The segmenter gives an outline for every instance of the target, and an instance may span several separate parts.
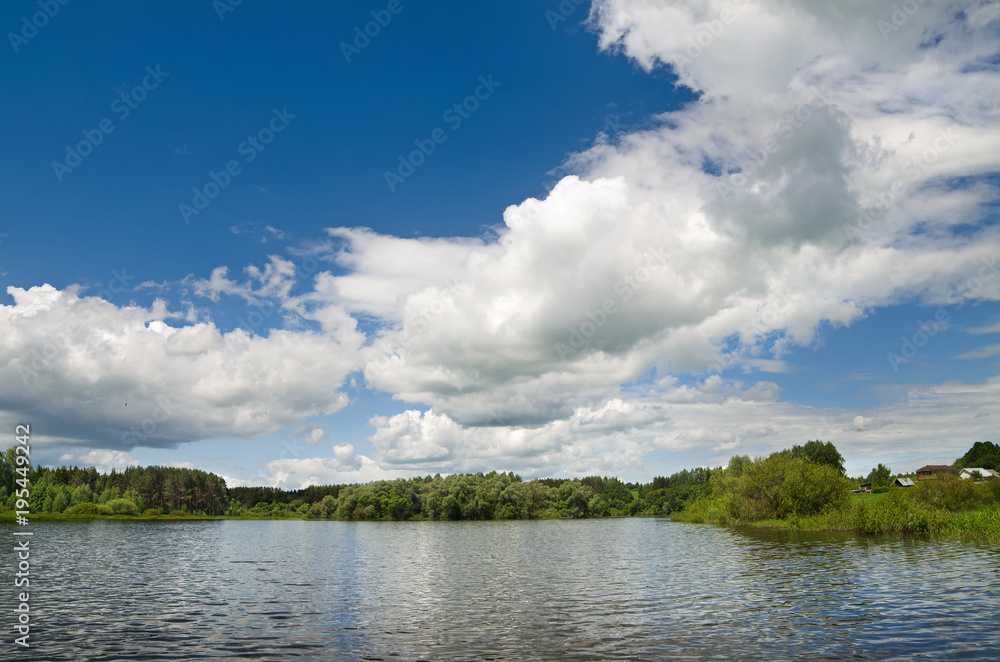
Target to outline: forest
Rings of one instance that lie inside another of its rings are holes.
[[[872,505],[859,504],[849,493],[863,482],[873,483],[876,492],[887,493],[896,475],[881,463],[866,476],[851,478],[845,474],[843,457],[831,442],[811,441],[764,457],[734,456],[725,469],[697,468],[655,478],[648,483],[626,483],[615,477],[549,478],[526,480],[511,472],[472,473],[378,481],[361,484],[313,486],[291,491],[273,487],[228,487],[220,476],[195,469],[153,466],[101,473],[92,467],[18,467],[13,446],[0,456],[0,511],[26,510],[18,504],[18,479],[27,480],[30,487],[26,511],[66,516],[226,517],[361,520],[475,520],[673,515],[681,520],[726,522],[795,521],[810,517],[836,517],[836,528],[849,528],[843,522],[873,517]],[[932,491],[928,485],[905,495],[894,494],[879,507],[895,504],[897,511],[905,505],[912,512],[926,512],[921,507],[991,506],[999,500],[1000,480],[994,485],[947,487],[943,482]],[[1000,465],[1000,446],[992,442],[978,442],[954,465],[993,468]]]
[[[284,490],[273,487],[227,487],[221,477],[200,470],[159,466],[131,467],[119,472],[99,473],[94,467],[30,467],[24,473],[29,485],[28,509],[32,513],[56,513],[70,516],[117,515],[174,516],[285,517],[363,520],[526,519],[530,518],[663,515],[676,511],[690,501],[707,493],[712,470],[703,468],[681,471],[669,477],[656,477],[649,484],[625,483],[616,478],[596,477],[565,479],[548,478],[525,481],[511,472],[439,475],[348,485],[311,486],[300,490]],[[17,504],[17,468],[13,446],[0,459],[0,507],[13,512]]]

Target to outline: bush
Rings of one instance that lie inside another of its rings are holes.
[[[936,508],[952,511],[974,510],[991,506],[997,503],[997,491],[985,482],[977,483],[968,479],[961,479],[949,476],[931,480],[920,481],[912,490],[914,499],[918,502]]]
[[[69,507],[64,512],[69,515],[94,515],[98,514],[98,505],[91,502],[84,502]]]
[[[133,502],[122,498],[117,499],[113,499],[106,504],[114,514],[133,516],[138,516],[140,512],[137,506]]]
[[[152,517],[156,517],[160,516],[160,510],[155,508],[148,508],[143,513],[143,517],[151,518]]]
[[[885,498],[878,500],[866,500],[857,502],[853,516],[853,526],[858,532],[869,534],[902,533],[936,533],[942,531],[948,524],[950,517],[946,511],[918,501],[911,490],[893,490]]]
[[[84,502],[71,506],[63,512],[69,515],[81,515],[85,516],[102,515],[111,515],[115,513],[105,504],[95,504],[91,502]]]
[[[189,517],[189,512],[182,510],[171,510],[169,514],[170,517]]]
[[[769,457],[740,462],[739,472],[727,470],[713,476],[713,490],[725,520],[749,522],[770,519],[782,519],[792,515],[809,516],[844,507],[848,503],[849,486],[836,467],[820,464],[786,453],[776,453]]]
[[[872,489],[872,493],[877,494],[887,493],[888,492],[890,488],[887,486],[877,486]]]

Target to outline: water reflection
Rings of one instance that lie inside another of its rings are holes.
[[[34,628],[31,654],[13,650],[9,659],[54,660],[202,660],[216,657],[301,660],[414,659],[442,660],[901,659],[1000,659],[1000,552],[982,545],[915,539],[860,539],[849,535],[738,530],[649,519],[612,520],[513,522],[368,523],[277,521],[145,522],[39,522],[32,550]],[[14,624],[5,609],[6,631]]]

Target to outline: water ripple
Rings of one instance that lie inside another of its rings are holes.
[[[985,546],[951,541],[857,539],[848,535],[742,531],[648,519],[526,522],[374,523],[271,521],[133,522],[33,522],[32,573],[32,648],[28,651],[5,649],[3,659],[22,660],[565,660],[1000,660],[1000,551]],[[5,632],[14,630],[9,610],[4,610]],[[9,555],[1,561],[9,574],[12,567]]]

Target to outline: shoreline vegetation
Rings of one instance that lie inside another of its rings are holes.
[[[866,535],[920,534],[1000,543],[1000,479],[974,480],[947,476],[918,481],[914,487],[896,487],[890,470],[880,464],[867,477],[851,478],[845,475],[842,457],[831,442],[814,441],[763,457],[735,456],[725,468],[686,470],[642,484],[605,477],[523,480],[512,472],[440,475],[347,485],[313,486],[298,490],[263,487],[227,487],[221,476],[193,469],[166,467],[134,467],[103,474],[92,468],[19,466],[12,448],[0,457],[0,521],[14,521],[15,510],[28,510],[32,520],[124,519],[129,520],[315,519],[390,521],[545,519],[641,516],[670,516],[673,521],[786,530],[843,531]],[[1000,467],[1000,445],[979,441],[955,466]],[[862,482],[873,485],[873,493],[853,493]],[[28,499],[19,501],[18,491],[28,484]]]
[[[914,478],[913,474],[892,476],[891,471],[880,463],[865,479],[852,479],[844,475],[842,460],[829,454],[822,458],[794,448],[790,451],[782,451],[761,458],[733,457],[726,469],[713,474],[710,493],[694,500],[671,518],[676,521],[788,530],[842,531],[868,535],[899,534],[925,534],[938,537],[957,537],[1000,544],[1000,478],[980,480],[965,479],[946,473],[917,482],[911,487],[895,485],[895,478]],[[953,466],[980,466],[993,469],[1000,461],[1000,447],[991,442],[978,442]],[[854,490],[863,482],[872,486],[872,491],[859,493]]]

